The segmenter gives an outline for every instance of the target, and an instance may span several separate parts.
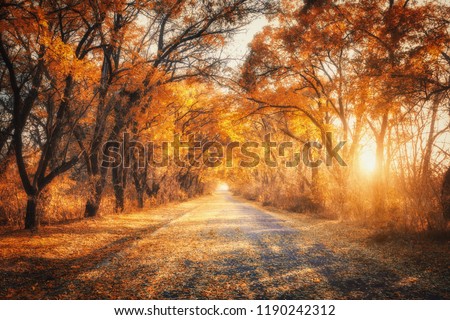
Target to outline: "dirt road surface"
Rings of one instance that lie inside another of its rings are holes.
[[[378,244],[362,232],[354,234],[351,228],[338,222],[278,211],[271,211],[233,196],[227,192],[218,192],[212,195],[142,213],[127,215],[123,218],[115,218],[113,227],[110,220],[81,222],[69,226],[49,227],[31,237],[23,233],[0,236],[0,253],[3,259],[0,263],[0,298],[72,299],[355,299],[449,299],[450,282],[448,243],[433,244],[432,249],[425,243]],[[23,240],[23,246],[33,250],[20,251],[19,242]],[[77,244],[83,238],[86,244]]]

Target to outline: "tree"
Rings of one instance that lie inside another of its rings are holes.
[[[133,125],[134,110],[144,110],[152,107],[153,96],[157,87],[172,82],[195,77],[204,77],[221,66],[223,59],[220,55],[220,49],[224,44],[226,39],[238,31],[254,17],[270,7],[267,1],[256,0],[248,1],[243,0],[195,2],[179,0],[180,1],[155,1],[141,7],[140,16],[146,19],[147,23],[143,37],[128,49],[129,56],[119,59],[120,68],[112,74],[120,73],[121,79],[120,84],[110,95],[114,116],[114,126],[110,129],[109,134],[99,125],[92,135],[96,142],[90,150],[91,167],[100,166],[103,161],[97,162],[92,166],[92,159],[98,159],[102,150],[98,147],[105,138],[109,141],[117,141],[123,131]],[[90,217],[95,216],[99,207],[108,169],[103,167],[93,171],[93,189],[92,196],[87,202],[85,216]],[[120,211],[123,202],[124,186],[123,182],[125,171],[116,166],[113,170],[113,181],[116,198],[116,206]],[[109,113],[103,113],[98,118],[97,122],[104,123]],[[103,159],[110,157],[107,151],[110,146],[106,144],[103,150]]]
[[[443,211],[444,217],[448,220],[450,220],[450,168],[447,170],[442,184],[441,201],[443,207]]]
[[[73,140],[72,132],[76,122],[83,116],[86,108],[78,109],[70,103],[77,82],[87,80],[82,76],[90,67],[82,62],[92,35],[92,29],[84,28],[79,23],[83,20],[79,13],[83,8],[83,3],[63,8],[56,4],[44,2],[39,6],[23,3],[7,7],[0,37],[0,53],[9,77],[9,92],[13,97],[13,103],[11,120],[12,140],[17,167],[23,186],[28,198],[25,220],[25,228],[33,229],[38,227],[37,203],[41,193],[54,179],[74,166],[78,161],[80,154],[75,153],[71,147]],[[45,116],[40,120],[41,128],[37,132],[39,144],[30,146],[40,152],[35,162],[26,161],[25,139],[30,134],[28,126],[32,120],[36,123],[42,114]],[[63,15],[62,12],[67,9],[71,14]]]
[[[253,103],[242,108],[243,114],[273,119],[275,130],[283,132],[291,139],[301,141],[318,139],[330,152],[330,142],[326,137],[326,131],[332,131],[338,138],[348,141],[343,152],[350,169],[333,168],[323,173],[335,179],[338,184],[337,190],[324,192],[339,194],[341,199],[349,198],[345,191],[350,183],[358,183],[361,177],[357,164],[362,142],[371,140],[375,146],[376,167],[371,179],[373,188],[372,212],[380,218],[387,218],[387,193],[397,180],[396,173],[391,170],[401,162],[400,167],[422,172],[421,179],[408,182],[408,184],[419,184],[427,198],[415,209],[426,210],[426,204],[436,202],[429,186],[435,182],[431,165],[431,157],[436,157],[435,140],[449,128],[438,124],[438,119],[443,117],[446,96],[440,94],[446,91],[448,71],[448,29],[448,6],[431,2],[414,3],[407,1],[379,1],[365,0],[360,2],[349,1],[333,2],[329,1],[305,2],[304,6],[297,4],[283,3],[282,12],[277,18],[277,23],[267,27],[252,41],[250,53],[243,67],[241,81],[242,88],[241,95]],[[422,149],[412,162],[407,157],[415,148]],[[311,124],[316,130],[307,135],[304,128]],[[319,188],[327,189],[333,184],[328,181]],[[310,176],[317,178],[317,170],[313,169]],[[412,132],[404,131],[411,124]],[[312,187],[321,183],[313,180]]]

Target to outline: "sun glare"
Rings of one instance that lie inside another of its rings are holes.
[[[222,182],[217,185],[217,189],[215,190],[220,191],[229,191],[229,187],[228,184]]]
[[[376,167],[376,158],[375,151],[366,149],[362,149],[360,154],[359,157],[359,167],[362,172],[370,174],[374,172]]]

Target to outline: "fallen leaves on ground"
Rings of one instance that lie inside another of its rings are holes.
[[[420,299],[449,298],[449,262],[448,241],[432,242],[424,240],[397,243],[393,242],[381,243],[372,241],[374,231],[345,223],[280,211],[268,211],[254,204],[237,200],[228,195],[219,194],[197,199],[184,203],[131,214],[115,215],[58,226],[46,227],[38,234],[34,235],[21,231],[0,236],[0,297],[7,299],[350,299]]]

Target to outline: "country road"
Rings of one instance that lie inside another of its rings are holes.
[[[239,199],[226,192],[218,192],[213,195],[199,198],[177,205],[172,213],[169,208],[154,210],[153,216],[159,215],[160,221],[150,226],[141,221],[143,226],[119,234],[115,239],[88,253],[57,259],[45,256],[38,258],[26,257],[26,253],[18,257],[8,259],[10,268],[14,265],[23,267],[21,272],[12,271],[0,263],[1,286],[0,296],[8,298],[137,299],[355,299],[436,299],[449,298],[449,258],[441,255],[437,263],[431,263],[426,256],[403,254],[395,248],[392,253],[383,246],[367,245],[365,241],[353,240],[349,231],[333,221],[301,217],[295,218],[294,214],[270,212],[256,205]],[[107,230],[97,229],[88,232],[94,244],[96,233],[116,231],[116,227]],[[41,238],[39,250],[45,250],[45,242],[51,242],[52,238]],[[58,229],[51,237],[71,232]],[[129,215],[128,223],[139,220],[137,216]],[[5,240],[0,238],[0,250],[6,249]]]

